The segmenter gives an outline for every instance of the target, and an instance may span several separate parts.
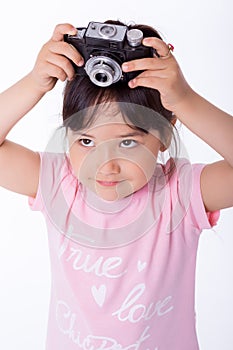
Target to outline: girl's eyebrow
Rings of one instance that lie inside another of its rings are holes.
[[[139,136],[143,136],[145,133],[142,131],[138,131],[140,130],[129,133],[123,134],[118,136],[119,138],[132,137]]]
[[[117,137],[115,138],[124,138],[128,137],[143,136],[145,133],[143,131],[137,130],[130,133],[127,133],[115,136]],[[85,137],[93,139],[95,139],[95,136],[89,134],[77,132],[74,134],[81,136],[81,137]]]
[[[85,137],[94,139],[96,138],[92,135],[91,135],[84,133],[77,132],[74,134],[82,137]]]

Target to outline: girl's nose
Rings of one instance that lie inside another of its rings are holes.
[[[120,167],[119,163],[117,159],[112,159],[105,162],[105,163],[100,166],[99,171],[100,174],[104,175],[119,174],[120,172]]]
[[[98,172],[105,175],[118,174],[120,171],[119,155],[117,153],[117,149],[116,142],[111,140],[110,141],[104,142],[100,145],[98,147],[96,150],[95,155],[95,161],[96,159],[98,166],[96,167],[100,170]]]

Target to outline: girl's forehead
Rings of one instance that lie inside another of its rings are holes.
[[[92,124],[88,127],[83,129],[78,132],[79,134],[100,135],[103,133],[108,135],[114,137],[114,135],[118,135],[130,133],[132,132],[132,127],[128,124],[122,119],[114,119],[116,120],[109,118],[100,118],[99,120]]]
[[[110,113],[104,114],[106,113],[102,113],[96,116],[93,120],[89,128],[94,128],[108,126],[112,124],[117,124],[123,126],[127,126],[128,122],[128,120],[126,124],[126,118],[123,118],[122,114],[119,112],[120,113],[115,114],[117,113],[112,114]]]
[[[125,119],[120,112],[112,115],[109,113],[104,113],[98,114],[93,118],[91,123],[87,127],[83,128],[78,131],[72,131],[70,128],[67,135],[73,139],[79,135],[90,135],[95,137],[103,135],[107,135],[111,138],[121,135],[129,134],[136,127],[130,122],[126,121],[126,117]]]
[[[123,116],[122,112],[118,109],[109,107],[108,109],[101,110],[97,111],[92,118],[91,123],[87,123],[88,127],[84,128],[87,130],[88,129],[93,129],[95,128],[108,126],[114,124],[118,124],[116,125],[124,127],[129,127],[130,125],[134,126],[133,125],[126,116]],[[87,122],[90,117],[87,112],[87,114],[84,118],[84,121],[86,118]]]

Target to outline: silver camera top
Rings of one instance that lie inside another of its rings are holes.
[[[115,41],[122,42],[125,36],[127,30],[127,26],[115,25],[104,23],[94,22],[90,22],[87,29],[86,33],[86,37],[89,37],[99,39],[110,39]]]

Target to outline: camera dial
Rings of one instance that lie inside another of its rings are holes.
[[[122,75],[122,71],[120,65],[114,60],[106,56],[93,56],[86,62],[85,66],[85,70],[90,79],[94,84],[99,86],[104,87],[108,86],[120,80]]]
[[[102,37],[108,39],[106,38],[110,38],[113,37],[116,33],[116,27],[108,24],[104,24],[106,25],[102,25],[99,29],[99,33],[101,37],[102,35]]]
[[[141,30],[137,29],[132,29],[127,32],[127,40],[129,45],[133,47],[137,47],[137,46],[141,45],[143,37],[143,32]]]

